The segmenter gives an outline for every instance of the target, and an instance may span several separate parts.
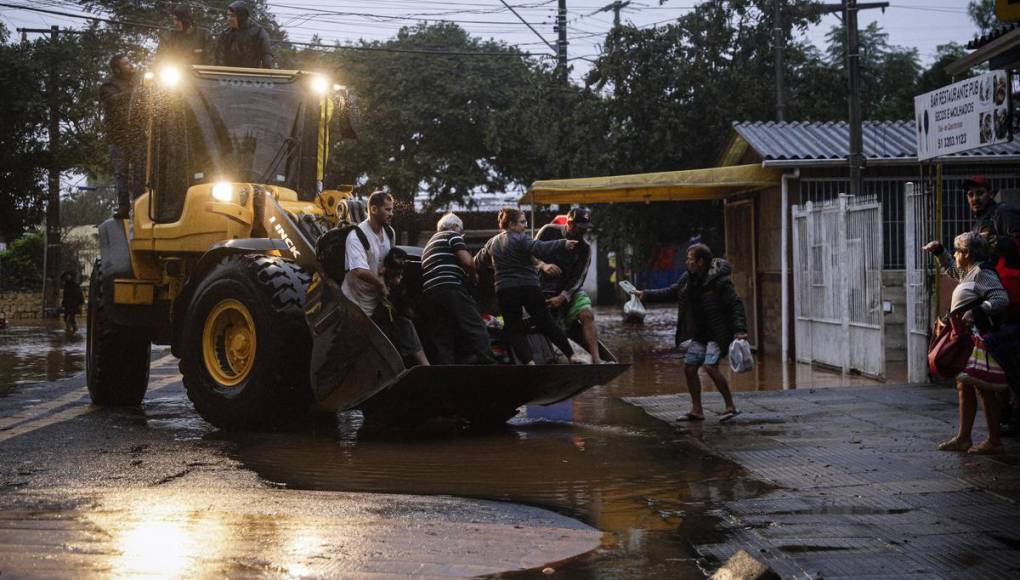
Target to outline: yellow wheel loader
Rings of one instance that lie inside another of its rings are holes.
[[[456,416],[475,426],[506,421],[520,405],[554,403],[619,375],[627,365],[458,366],[409,368],[377,326],[345,297],[316,256],[316,241],[337,224],[359,222],[365,208],[346,191],[322,190],[324,169],[337,123],[346,119],[341,87],[320,74],[292,71],[196,66],[185,68],[168,67],[147,76],[134,105],[145,140],[147,166],[145,192],[134,201],[130,220],[110,219],[99,226],[101,252],[90,281],[87,336],[87,385],[94,404],[132,407],[141,404],[148,384],[150,344],[169,345],[179,360],[186,392],[201,416],[219,428],[273,430],[316,408],[332,412],[357,408],[396,427],[412,427],[438,416]],[[414,261],[421,249],[405,248]]]

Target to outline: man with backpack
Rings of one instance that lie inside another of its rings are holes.
[[[395,233],[391,225],[394,211],[394,201],[391,195],[383,191],[376,191],[369,196],[368,204],[369,214],[367,219],[349,229],[345,243],[345,273],[341,287],[344,295],[361,308],[364,313],[372,318],[394,344],[403,358],[415,360],[419,365],[429,365],[428,360],[423,350],[413,323],[396,311],[389,299],[390,290],[384,280],[382,269],[384,261],[394,246]]]

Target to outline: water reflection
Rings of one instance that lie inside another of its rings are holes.
[[[85,329],[83,323],[76,335],[68,335],[64,330],[62,322],[55,320],[35,322],[11,322],[8,328],[0,331],[0,396],[4,395],[18,384],[30,382],[58,380],[80,372],[84,369],[85,349]]]

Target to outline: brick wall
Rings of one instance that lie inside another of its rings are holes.
[[[18,320],[27,320],[40,318],[41,313],[42,293],[22,292],[17,293],[11,292],[9,293],[0,293],[0,314],[9,321]]]

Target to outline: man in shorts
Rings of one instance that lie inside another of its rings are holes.
[[[584,239],[585,233],[592,227],[591,212],[585,208],[574,208],[568,213],[566,225],[548,224],[539,229],[536,239],[542,241],[565,239],[578,241],[578,247],[574,252],[564,249],[545,261],[538,261],[541,285],[552,313],[562,324],[568,335],[575,324],[580,327],[585,347],[591,355],[593,364],[601,364],[596,325],[590,297],[582,289],[591,261],[591,247]]]
[[[703,421],[704,417],[701,394],[702,390],[698,371],[702,365],[724,399],[725,408],[720,415],[720,421],[727,421],[740,414],[734,403],[728,382],[719,370],[718,364],[733,340],[747,338],[744,306],[736,292],[730,277],[732,266],[725,260],[714,257],[708,246],[699,243],[688,247],[686,262],[687,272],[675,283],[667,288],[637,292],[638,297],[656,301],[678,300],[678,316],[676,336],[677,346],[686,341],[688,345],[684,358],[687,385],[692,401],[692,410],[679,419],[687,421]]]

